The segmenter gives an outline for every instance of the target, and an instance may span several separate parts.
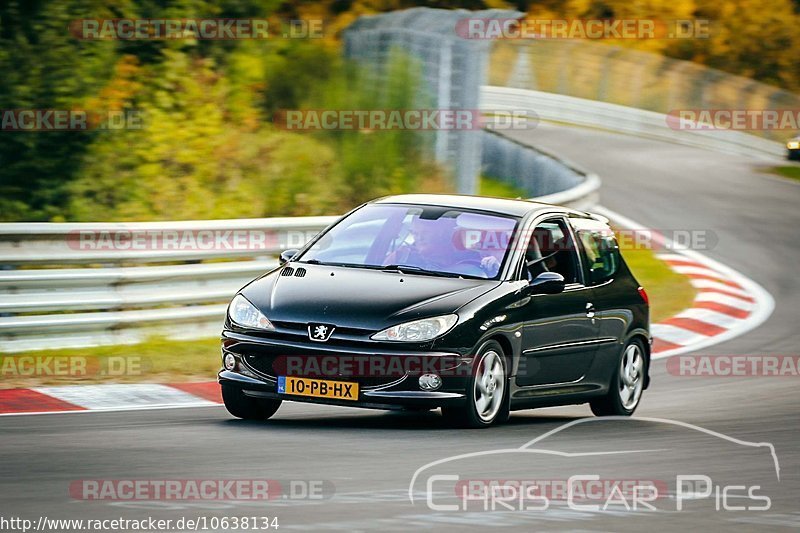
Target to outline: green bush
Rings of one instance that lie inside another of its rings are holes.
[[[372,197],[399,192],[448,190],[445,173],[430,162],[423,134],[401,131],[288,132],[271,123],[275,110],[306,108],[400,109],[417,102],[418,66],[399,55],[386,71],[386,84],[374,84],[369,71],[343,62],[336,43],[328,40],[202,41],[81,41],[67,34],[68,22],[91,15],[98,18],[143,17],[262,17],[272,15],[275,7],[252,0],[231,0],[215,3],[197,0],[178,1],[164,10],[151,0],[130,0],[114,5],[104,0],[68,0],[58,5],[12,1],[0,6],[0,67],[11,74],[0,82],[0,109],[85,109],[100,113],[120,111],[141,116],[141,129],[3,134],[0,155],[0,220],[113,221],[289,216],[341,213]],[[28,79],[13,65],[31,64],[33,75]]]

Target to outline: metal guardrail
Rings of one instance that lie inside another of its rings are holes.
[[[247,282],[278,265],[275,256],[284,249],[298,247],[338,218],[334,216],[261,219],[138,223],[0,223],[0,352],[5,352],[137,342],[150,335],[157,334],[177,338],[193,338],[217,335],[227,304],[233,294]]]
[[[600,182],[599,177],[560,157],[541,149],[528,146],[494,132],[483,131],[483,173],[524,191],[527,195],[545,203],[567,206],[578,210],[588,210],[598,203]]]
[[[124,223],[13,223],[0,224],[0,264],[22,265],[39,263],[58,264],[176,261],[224,259],[240,256],[255,256],[257,251],[264,255],[273,255],[288,247],[298,247],[321,229],[334,221],[337,217],[288,217],[284,218],[227,220]],[[130,242],[130,250],[124,250],[126,234],[147,240],[151,234],[160,239],[160,249],[146,246],[142,243]],[[183,246],[187,239],[196,241],[196,246]]]
[[[663,55],[604,44],[590,39],[501,39],[493,42],[485,85],[523,89],[567,96],[663,114],[681,110],[788,110],[800,108],[800,95],[745,77],[726,73],[697,63],[667,57]],[[783,143],[793,132],[777,129],[752,130],[749,135]],[[592,108],[601,111],[602,107]]]
[[[481,108],[488,109],[524,110],[535,113],[541,119],[583,126],[602,128],[611,131],[627,133],[727,153],[748,155],[756,158],[773,160],[785,156],[785,147],[781,143],[739,131],[721,130],[678,130],[670,128],[665,114],[592,100],[532,90],[507,87],[483,86],[481,93]]]

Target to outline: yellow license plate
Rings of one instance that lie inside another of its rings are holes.
[[[278,393],[293,395],[356,401],[358,400],[358,383],[315,379],[286,376],[278,376]]]

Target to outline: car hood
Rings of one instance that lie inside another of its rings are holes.
[[[250,284],[241,291],[243,295],[273,321],[304,323],[317,322],[362,329],[379,330],[408,320],[451,313],[498,285],[499,281],[436,277],[413,274],[405,275],[397,273],[355,268],[289,263],[288,267],[294,270],[291,276],[282,275],[286,267],[274,271]],[[306,270],[302,278],[296,275],[298,267]]]

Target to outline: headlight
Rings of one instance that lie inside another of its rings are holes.
[[[259,310],[244,297],[240,293],[234,297],[229,306],[228,311],[228,315],[231,321],[240,326],[251,328],[256,328],[260,329],[273,330],[274,326]]]
[[[458,320],[457,314],[450,314],[437,317],[423,319],[396,325],[374,334],[370,339],[377,340],[416,342],[421,342],[433,339],[443,334],[452,328]]]
[[[790,149],[796,149],[800,148],[800,141],[790,141],[787,143],[787,147]]]

